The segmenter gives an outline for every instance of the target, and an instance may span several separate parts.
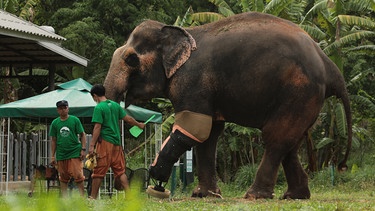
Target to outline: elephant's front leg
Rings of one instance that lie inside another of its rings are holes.
[[[191,147],[198,145],[205,141],[209,137],[209,133],[211,129],[212,121],[212,117],[207,115],[192,112],[188,111],[185,111],[176,113],[175,118],[175,123],[172,132],[168,138],[164,141],[162,147],[160,151],[156,156],[154,161],[151,165],[149,169],[150,176],[160,182],[167,182],[169,179],[174,164],[184,152],[191,149]]]
[[[198,178],[199,182],[198,185],[194,190],[191,196],[194,197],[219,196],[215,194],[222,194],[218,186],[217,187],[216,164],[216,151],[218,138],[224,128],[224,122],[214,122],[212,126],[211,132],[209,138],[204,142],[196,147],[196,158]]]

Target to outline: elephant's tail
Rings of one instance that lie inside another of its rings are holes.
[[[334,95],[338,98],[340,98],[344,107],[345,115],[346,115],[347,127],[347,133],[348,137],[347,142],[347,146],[345,154],[344,159],[339,163],[338,168],[339,171],[344,171],[348,169],[348,167],[346,163],[348,159],[352,143],[352,118],[350,105],[349,96],[348,92],[346,88],[346,84],[344,79],[340,71],[334,63],[330,61],[329,64],[330,67],[328,71],[329,72],[328,77],[328,81],[329,81],[328,85],[328,89],[326,93],[326,98]]]

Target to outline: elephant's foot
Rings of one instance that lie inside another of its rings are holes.
[[[305,187],[307,188],[300,188],[293,190],[289,190],[285,192],[282,198],[283,199],[309,199],[311,195],[309,189],[309,188]]]
[[[244,196],[244,198],[249,200],[264,199],[272,199],[274,196],[275,195],[273,191],[260,190],[256,190],[252,188],[250,188],[246,193]]]
[[[205,188],[202,186],[198,185],[194,190],[192,194],[192,197],[197,197],[201,198],[206,197],[213,197],[222,198],[221,194],[221,190],[217,187],[211,188]]]

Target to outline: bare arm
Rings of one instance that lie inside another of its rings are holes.
[[[93,131],[92,139],[89,147],[89,154],[93,153],[94,151],[94,147],[99,138],[102,125],[99,123],[95,123]]]
[[[140,127],[138,128],[144,129],[145,125],[144,123],[141,123],[137,121],[132,117],[128,115],[127,115],[122,119],[129,124],[135,126],[133,125]]]
[[[51,157],[51,162],[54,163],[56,162],[55,158],[56,148],[56,139],[57,141],[56,137],[51,137],[51,154],[52,152]]]
[[[81,132],[83,133],[80,133],[81,145],[82,147],[81,154],[80,158],[81,156],[81,160],[84,160],[86,151],[85,147],[86,149],[86,136],[85,132]]]

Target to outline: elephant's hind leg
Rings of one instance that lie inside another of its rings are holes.
[[[303,169],[298,158],[297,151],[298,153],[298,147],[296,147],[283,159],[282,163],[287,181],[288,185],[288,189],[287,190],[284,194],[282,198],[285,199],[309,199],[310,197],[310,191],[308,187],[308,177],[304,170]]]
[[[289,114],[268,122],[262,131],[263,140],[265,144],[265,151],[258,169],[254,183],[252,185],[245,195],[245,198],[249,199],[268,198],[273,198],[274,195],[273,190],[276,182],[278,170],[281,163],[281,161],[285,170],[289,188],[284,197],[295,198],[307,198],[311,196],[307,185],[307,175],[304,173],[297,156],[297,151],[305,131],[310,126],[312,121],[307,120],[302,117],[289,113]]]
[[[273,190],[276,182],[277,174],[280,163],[281,157],[277,153],[273,153],[272,148],[267,147],[263,155],[262,160],[257,171],[255,179],[253,184],[248,190],[244,196],[245,199],[253,200],[258,199],[271,199],[275,196]]]
[[[198,184],[193,191],[192,197],[208,197],[206,196],[220,197],[221,191],[217,185],[216,166],[216,153],[217,141],[219,136],[224,128],[224,122],[214,122],[212,126],[211,132],[209,138],[204,142],[196,147],[196,152],[197,170],[199,183]]]

